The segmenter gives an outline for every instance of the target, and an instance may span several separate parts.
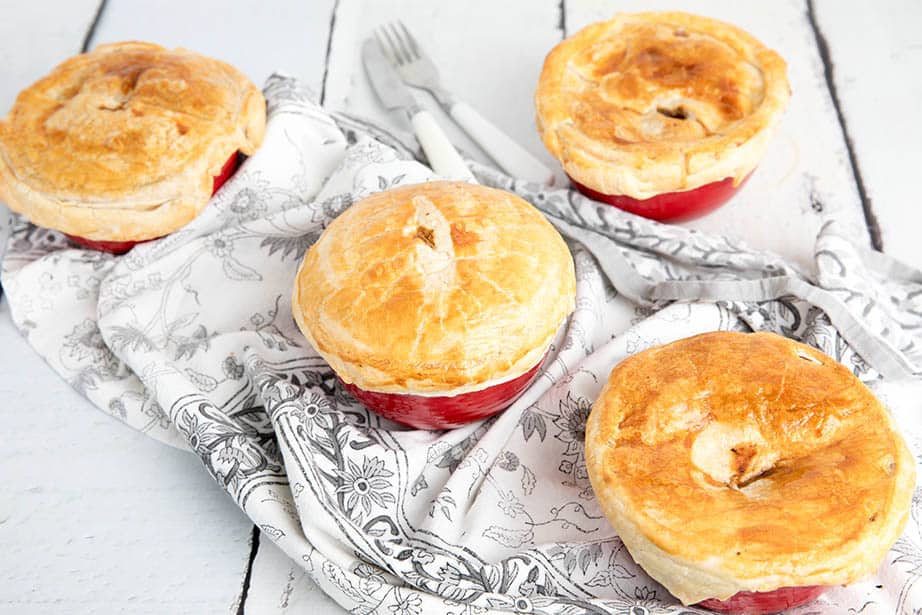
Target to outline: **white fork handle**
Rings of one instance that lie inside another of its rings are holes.
[[[425,110],[419,110],[412,116],[411,121],[415,134],[421,145],[428,159],[433,170],[437,173],[448,178],[468,181],[473,183],[477,183],[473,175],[455,148],[429,112]]]
[[[511,176],[549,185],[554,183],[554,172],[469,105],[463,102],[456,102],[449,109],[449,114],[490,157]]]

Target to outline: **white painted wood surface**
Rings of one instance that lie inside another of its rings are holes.
[[[805,11],[803,0],[778,0],[771,2],[740,2],[732,0],[698,0],[694,5],[694,12],[727,21],[743,28],[780,53],[788,62],[788,77],[792,91],[790,106],[762,162],[736,198],[710,215],[686,225],[697,229],[742,237],[752,246],[770,250],[791,257],[807,267],[812,263],[814,239],[825,216],[832,215],[847,224],[856,240],[867,242],[865,221],[851,171],[845,146],[823,75],[823,67]],[[611,16],[611,7],[591,0],[568,0],[568,34],[588,24]],[[618,3],[620,11],[688,9],[688,3],[677,0],[630,0]]]
[[[922,5],[911,0],[843,5],[827,0],[810,7],[799,0],[765,3],[704,0],[693,4],[674,0],[518,0],[514,1],[332,0],[263,3],[256,0],[109,0],[96,27],[94,42],[139,39],[192,48],[232,62],[258,82],[277,68],[301,77],[323,94],[328,106],[375,118],[390,127],[407,130],[405,120],[382,112],[369,89],[358,58],[359,43],[377,24],[401,17],[441,68],[445,84],[546,162],[553,165],[534,131],[532,95],[544,55],[563,35],[620,10],[678,7],[739,23],[786,57],[794,94],[785,122],[767,157],[738,200],[691,226],[730,234],[808,264],[821,208],[845,220],[861,242],[869,241],[861,199],[827,79],[828,68],[872,210],[880,225],[885,251],[922,266],[922,209],[916,205],[915,170],[922,160],[922,115],[914,113],[922,90]],[[238,613],[257,614],[340,612],[300,568],[264,539],[251,550],[251,524],[208,478],[194,457],[153,442],[99,413],[48,370],[12,327],[5,304],[0,310],[0,399],[4,434],[0,446],[0,613]],[[98,6],[96,0],[0,0],[0,113],[5,112],[18,92],[59,60],[78,51]],[[480,159],[486,159],[426,95],[419,95],[459,145]],[[821,57],[813,25],[828,42],[829,62]]]
[[[128,40],[146,40],[170,47],[183,47],[227,61],[246,73],[256,84],[261,84],[274,72],[284,72],[303,80],[319,93],[323,80],[326,52],[335,0],[316,0],[267,3],[261,0],[108,0],[90,45]]]
[[[20,89],[44,75],[49,68],[66,57],[80,51],[84,36],[96,13],[99,0],[83,0],[61,1],[47,0],[23,2],[19,0],[0,0],[0,68],[0,113],[5,115]]]
[[[262,540],[252,566],[251,581],[246,602],[245,615],[270,615],[312,613],[340,613],[344,612],[333,599],[327,596],[312,580],[308,571],[291,559],[269,540]]]
[[[911,264],[922,267],[922,195],[917,187],[922,169],[922,3],[915,0],[895,0],[884,7],[874,3],[856,2],[845,11],[835,2],[816,2],[816,12],[819,26],[827,41],[833,65],[832,74],[865,187],[880,228],[884,251]]]
[[[11,324],[5,302],[0,309],[0,392],[3,433],[0,455],[0,604],[1,614],[50,613],[109,614],[117,611],[155,614],[227,611],[240,595],[250,551],[251,523],[215,484],[192,454],[168,447],[110,418],[72,391],[68,384],[53,375]]]

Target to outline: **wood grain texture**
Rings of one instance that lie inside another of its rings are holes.
[[[323,95],[330,35],[336,0],[320,0],[281,3],[271,6],[257,0],[200,0],[195,2],[146,0],[109,0],[110,4],[99,22],[93,44],[130,39],[149,40],[165,46],[181,46],[227,61],[240,69],[260,86],[272,72],[280,71],[301,79],[311,87],[320,99]],[[235,609],[236,613],[249,613],[262,606],[263,587],[273,587],[276,581],[283,578],[275,568],[255,565],[265,559],[260,557],[262,550],[274,548],[268,540],[255,540],[248,536],[242,560]],[[328,600],[305,573],[298,584],[310,604],[311,598]]]
[[[79,52],[91,29],[102,0],[75,0],[69,3],[58,0],[38,0],[34,2],[21,2],[17,0],[0,0],[0,15],[4,16],[0,21],[0,117],[5,116],[21,90],[40,78],[62,59]],[[0,224],[0,260],[4,256],[9,229]],[[0,219],[5,219],[8,214],[8,208],[0,202]],[[49,14],[57,15],[55,19],[48,19]]]
[[[56,0],[38,0],[23,2],[16,0],[0,0],[0,56],[0,115],[6,115],[18,92],[42,76],[64,58],[80,52],[84,37],[91,24],[100,0],[74,0],[67,2]]]
[[[845,12],[837,2],[815,1],[814,9],[817,25],[827,42],[832,63],[831,72],[871,208],[879,223],[884,251],[917,267],[922,266],[922,242],[918,239],[922,225],[922,211],[915,188],[922,156],[922,115],[918,111],[922,93],[922,4],[913,0],[895,0],[885,9],[878,4],[856,3]]]
[[[215,484],[192,454],[168,447],[114,420],[83,399],[45,365],[13,327],[5,302],[0,309],[0,415],[6,436],[0,439],[0,546],[0,613],[20,615],[31,613],[202,613],[228,610],[237,598],[247,561],[251,522]]]
[[[143,40],[169,47],[183,47],[227,61],[241,70],[260,87],[271,73],[281,71],[304,80],[319,95],[323,77],[328,33],[335,0],[313,0],[306,2],[265,3],[259,0],[109,0],[101,19],[91,45],[126,40]]]
[[[392,0],[370,3],[359,0],[340,0],[332,39],[326,90],[326,105],[370,118],[392,129],[408,133],[410,128],[406,117],[383,110],[369,85],[360,58],[360,44],[379,25],[398,19],[403,21],[438,67],[443,85],[471,105],[552,168],[560,167],[542,145],[535,129],[533,95],[545,53],[561,39],[559,3],[550,0],[503,2],[480,0],[461,2],[414,0]],[[431,111],[456,145],[479,160],[487,162],[488,158],[425,93],[417,92],[417,99]]]
[[[345,612],[333,599],[328,596],[314,583],[309,574],[300,563],[293,561],[269,540],[263,539],[252,569],[252,577],[244,612],[248,615],[269,615],[311,613],[341,613]]]
[[[213,482],[193,456],[158,443],[108,417],[75,392],[43,363],[11,323],[5,302],[0,307],[0,407],[6,437],[0,439],[0,571],[0,612],[18,615],[33,613],[200,613],[228,611],[237,600],[248,559],[251,523]],[[5,114],[18,92],[65,58],[79,52],[99,4],[97,0],[4,2],[0,3],[0,113]],[[206,576],[208,583],[188,582]]]
[[[14,328],[4,303],[0,311],[0,394],[5,430],[16,437],[0,439],[0,544],[7,556],[0,558],[0,613],[82,612],[183,613],[227,612],[236,606],[249,559],[252,524],[209,477],[194,456],[159,444],[106,416],[81,397],[46,366]],[[191,47],[240,65],[259,83],[279,65],[273,55],[248,53],[249,45],[240,45],[253,26],[268,37],[284,23],[299,30],[288,34],[295,48],[287,50],[291,72],[320,88],[329,18],[319,22],[312,16],[317,7],[292,2],[292,21],[261,9],[256,2],[239,5],[224,29],[203,28],[226,3],[148,3],[108,0],[91,43],[138,38]],[[18,92],[66,57],[79,52],[97,9],[98,1],[4,2],[0,24],[0,106],[4,115]],[[303,21],[317,29],[304,38]]]

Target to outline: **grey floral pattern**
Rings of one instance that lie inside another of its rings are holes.
[[[341,483],[334,493],[345,495],[343,511],[350,516],[355,512],[359,512],[359,504],[367,516],[371,514],[373,505],[381,509],[395,502],[395,496],[390,492],[393,488],[392,482],[387,479],[393,476],[394,472],[386,468],[384,462],[378,457],[371,458],[365,457],[360,468],[356,462],[349,460],[345,469],[336,470]]]
[[[580,493],[581,497],[589,497],[591,493],[586,466],[584,447],[586,422],[591,409],[591,403],[588,399],[580,397],[573,398],[568,391],[566,398],[558,403],[559,411],[553,419],[553,423],[559,429],[555,437],[567,446],[562,454],[562,460],[558,468],[567,478],[563,481],[564,485],[574,487],[580,486],[582,489]]]
[[[914,446],[922,446],[922,429],[903,390],[890,385],[892,375],[917,375],[922,361],[922,273],[852,247],[830,222],[817,240],[817,271],[804,272],[774,255],[752,251],[735,241],[636,218],[567,190],[549,190],[476,166],[480,181],[517,192],[541,209],[569,241],[577,272],[577,308],[528,395],[498,417],[440,434],[406,430],[370,413],[345,391],[328,366],[303,340],[291,317],[290,288],[300,259],[334,217],[368,193],[434,178],[402,139],[353,117],[325,113],[297,81],[274,76],[266,86],[269,120],[265,144],[214,197],[209,207],[186,228],[117,257],[75,249],[59,234],[14,220],[2,274],[15,322],[49,364],[105,412],[165,442],[193,450],[207,470],[264,532],[338,601],[355,613],[398,615],[500,611],[543,614],[604,613],[631,615],[699,613],[681,605],[634,563],[600,511],[588,483],[583,444],[586,417],[611,368],[631,352],[711,329],[770,330],[810,343],[845,364],[887,399]],[[921,609],[922,495],[917,491],[910,524],[874,581],[887,591],[870,590],[868,584],[832,590],[808,611],[825,615],[847,612],[911,613]]]

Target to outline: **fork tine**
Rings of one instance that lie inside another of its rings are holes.
[[[397,63],[396,59],[390,46],[389,42],[385,40],[383,30],[380,27],[375,29],[374,35],[379,47],[383,54],[390,63],[393,64]]]
[[[401,20],[397,20],[397,24],[402,32],[403,38],[406,42],[413,58],[417,59],[423,55],[420,51],[416,40]]]
[[[400,50],[407,63],[412,62],[415,58],[406,41],[394,22],[388,24],[391,31],[400,48]]]
[[[379,30],[383,35],[387,42],[387,45],[397,64],[401,65],[405,64],[407,60],[404,59],[401,54],[401,50],[397,43],[394,35],[388,25],[390,24],[387,24],[380,27]]]

